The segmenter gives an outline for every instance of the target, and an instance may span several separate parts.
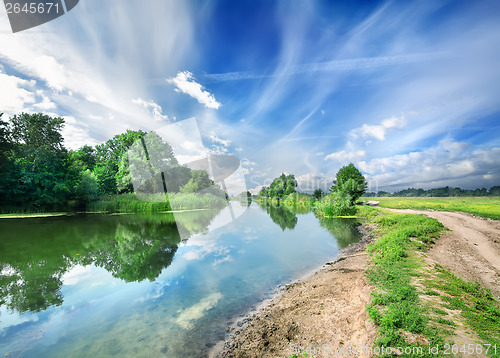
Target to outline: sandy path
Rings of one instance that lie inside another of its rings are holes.
[[[384,209],[400,213],[423,214],[438,220],[446,227],[451,230],[444,233],[437,241],[427,255],[429,259],[447,267],[450,271],[467,280],[479,281],[486,287],[492,290],[493,295],[500,300],[500,222],[493,220],[476,217],[466,213],[431,211],[404,209]]]

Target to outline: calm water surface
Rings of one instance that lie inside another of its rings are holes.
[[[279,285],[286,283],[334,258],[339,250],[360,238],[355,223],[340,219],[318,220],[312,213],[298,214],[283,208],[261,208],[254,204],[236,220],[214,231],[207,230],[220,213],[188,213],[183,220],[182,228],[190,233],[188,240],[181,240],[178,229],[171,215],[87,215],[64,217],[0,220],[0,354],[12,357],[204,357],[217,340],[224,337],[229,322],[255,305]]]

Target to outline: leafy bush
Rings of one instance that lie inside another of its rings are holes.
[[[348,216],[356,214],[356,207],[352,203],[352,196],[344,190],[338,190],[331,193],[324,197],[321,201],[317,202],[317,211],[324,216],[328,217],[337,216]]]

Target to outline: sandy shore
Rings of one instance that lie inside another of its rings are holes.
[[[377,333],[375,325],[369,320],[365,307],[370,299],[370,288],[364,276],[364,272],[367,267],[367,255],[365,251],[366,244],[372,239],[370,227],[362,227],[364,235],[361,241],[344,250],[335,262],[327,264],[313,275],[287,286],[283,293],[273,299],[264,307],[234,327],[228,339],[224,342],[217,345],[211,353],[210,357],[289,357],[293,354],[309,349],[315,357],[350,356],[348,350],[355,346],[372,346]],[[366,352],[357,353],[357,357],[369,357]]]

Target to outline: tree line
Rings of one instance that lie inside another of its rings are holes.
[[[269,204],[288,204],[292,203],[296,206],[300,204],[307,204],[308,207],[316,206],[316,212],[324,216],[345,216],[354,215],[356,211],[356,202],[366,191],[367,184],[364,175],[351,163],[341,168],[340,167],[329,193],[325,193],[320,189],[316,189],[312,196],[302,193],[296,192],[297,182],[293,174],[286,175],[283,173],[278,177],[273,180],[269,187],[264,186],[259,193],[257,197]]]
[[[447,186],[438,188],[434,188],[426,190],[419,188],[410,188],[391,193],[385,191],[369,192],[364,194],[365,197],[463,197],[500,196],[500,186],[497,185],[490,188],[489,190],[485,188],[478,188],[473,190]]]
[[[0,112],[0,212],[27,212],[85,210],[88,203],[107,196],[133,192],[128,155],[128,150],[136,141],[145,139],[147,132],[128,130],[124,133],[115,136],[104,143],[94,146],[85,145],[76,150],[67,150],[61,132],[64,125],[64,119],[60,117],[53,117],[39,113],[32,114],[24,113],[12,116],[9,121],[4,121]],[[163,180],[168,182],[168,192],[194,192],[211,187],[214,183],[209,178],[207,172],[202,170],[192,170],[184,166],[179,165],[169,144],[152,132],[148,139],[151,145],[159,149],[165,161],[172,170],[169,177],[162,176]]]

